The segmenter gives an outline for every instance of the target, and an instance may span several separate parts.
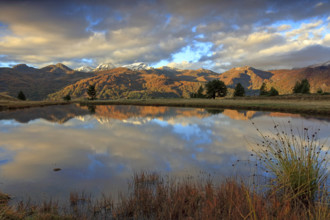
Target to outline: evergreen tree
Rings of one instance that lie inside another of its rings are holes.
[[[68,101],[72,100],[71,99],[71,97],[68,93],[67,95],[63,97],[63,100]]]
[[[96,98],[96,94],[95,85],[90,85],[87,91],[87,93],[89,97],[90,100],[95,100]]]
[[[245,94],[245,90],[243,86],[239,83],[238,83],[235,88],[234,95],[234,97],[239,96],[244,96]]]
[[[297,93],[308,94],[310,93],[310,85],[307,79],[304,79],[300,82],[297,81],[293,89],[293,93]]]
[[[226,96],[227,92],[227,88],[223,81],[217,80],[211,80],[213,81],[209,81],[206,85],[207,95],[208,98],[212,98],[215,99],[215,97],[222,97]]]
[[[205,98],[205,95],[203,94],[204,90],[203,86],[201,85],[198,90],[197,93],[190,93],[190,98]]]
[[[279,92],[273,87],[271,87],[270,91],[268,93],[269,96],[275,96],[279,95]]]
[[[268,95],[268,93],[266,89],[266,83],[263,83],[260,89],[260,93],[259,94],[260,96],[267,95]]]
[[[26,100],[26,97],[22,91],[21,90],[18,94],[17,98],[21,100]]]
[[[303,79],[301,82],[301,90],[300,92],[304,94],[309,94],[310,92],[310,85],[307,79]]]

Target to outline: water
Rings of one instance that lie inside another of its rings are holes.
[[[60,200],[69,198],[70,192],[80,192],[84,191],[97,197],[103,193],[117,195],[117,191],[125,191],[128,183],[134,172],[147,171],[155,171],[165,175],[179,177],[195,176],[210,174],[216,181],[232,175],[247,176],[251,174],[251,169],[248,162],[250,151],[257,136],[256,130],[251,121],[266,133],[273,128],[274,121],[284,123],[289,120],[297,127],[321,128],[320,136],[322,140],[329,137],[330,123],[326,118],[303,117],[299,115],[282,113],[228,110],[211,110],[196,108],[117,106],[80,107],[76,105],[53,106],[12,111],[0,112],[0,190],[13,196],[17,200],[31,198],[38,200],[53,198]],[[243,166],[231,166],[238,160],[243,161]],[[56,168],[62,169],[56,172]]]

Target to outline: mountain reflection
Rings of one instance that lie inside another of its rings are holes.
[[[297,114],[257,112],[255,111],[242,111],[226,109],[213,109],[191,108],[175,108],[165,107],[143,106],[104,105],[91,106],[67,105],[59,105],[57,106],[51,106],[30,108],[7,111],[0,111],[0,120],[8,120],[12,119],[22,123],[27,123],[30,121],[37,119],[44,119],[51,122],[55,122],[61,124],[77,116],[86,116],[92,114],[101,120],[111,120],[109,119],[125,120],[138,117],[149,117],[161,119],[173,117],[193,117],[202,118],[212,116],[210,115],[222,114],[236,120],[247,120],[264,115],[268,115],[274,117],[301,117]]]
[[[89,114],[88,107],[81,107],[74,105],[67,106],[55,106],[47,108],[38,108],[9,112],[1,112],[0,129],[0,175],[1,181],[0,190],[13,195],[18,199],[31,197],[40,198],[68,198],[70,192],[83,190],[98,195],[102,193],[112,193],[116,196],[117,191],[126,189],[128,179],[132,176],[134,171],[149,170],[180,177],[192,175],[196,176],[201,172],[211,173],[215,178],[236,174],[248,175],[251,168],[245,164],[241,166],[233,168],[231,164],[237,160],[247,161],[252,143],[257,134],[250,121],[246,120],[252,118],[261,130],[268,131],[273,125],[274,118],[265,113],[246,111],[225,110],[219,114],[212,114],[204,109],[136,106],[96,106],[94,114]],[[306,126],[321,128],[321,138],[327,138],[329,129],[329,121],[303,119],[297,116],[280,115],[276,120],[285,121],[290,120],[293,125],[299,127],[302,123]],[[54,172],[53,168],[61,168],[60,172]],[[24,123],[15,122],[14,119]]]

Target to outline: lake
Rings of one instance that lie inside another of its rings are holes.
[[[232,175],[249,176],[252,169],[248,161],[253,147],[258,134],[252,122],[261,130],[267,133],[274,127],[274,122],[286,124],[289,120],[294,127],[320,128],[319,137],[324,140],[329,137],[330,125],[329,118],[306,117],[295,114],[268,112],[204,109],[200,108],[187,108],[136,106],[101,106],[81,107],[77,105],[62,105],[0,112],[0,190],[11,195],[17,200],[26,199],[30,197],[37,200],[51,198],[60,200],[69,198],[70,192],[80,192],[84,191],[97,197],[104,193],[117,195],[118,191],[126,191],[129,180],[135,172],[146,171],[153,171],[178,178],[190,176],[196,177],[210,174],[214,180],[218,181]],[[235,164],[237,160],[243,161],[243,165]]]

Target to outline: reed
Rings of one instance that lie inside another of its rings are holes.
[[[309,206],[313,207],[315,203],[324,198],[328,193],[327,189],[329,156],[328,155],[329,148],[326,147],[326,141],[323,142],[318,138],[319,130],[311,129],[307,127],[300,128],[294,128],[289,120],[287,124],[274,123],[274,129],[270,132],[261,131],[257,128],[261,139],[257,142],[258,149],[253,151],[256,153],[256,160],[267,175],[272,193],[281,198],[283,202],[288,203],[293,207],[299,207],[308,208]]]

